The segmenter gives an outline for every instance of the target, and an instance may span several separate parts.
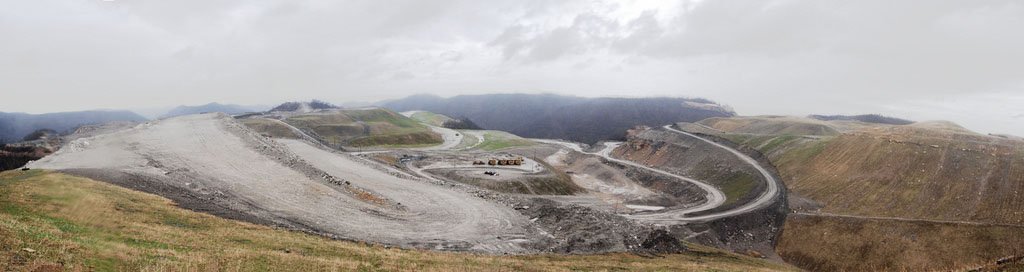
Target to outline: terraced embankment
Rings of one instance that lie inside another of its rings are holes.
[[[381,108],[363,108],[357,109],[325,110],[306,113],[282,113],[274,112],[267,115],[276,117],[324,143],[336,149],[347,148],[368,149],[375,149],[397,147],[421,147],[434,146],[445,142],[441,134],[436,133],[423,124],[396,112]]]
[[[253,222],[280,225],[342,238],[406,246],[490,252],[524,252],[529,250],[519,245],[539,236],[526,228],[529,219],[504,206],[481,200],[471,195],[415,180],[392,176],[358,163],[344,156],[337,156],[297,141],[285,141],[285,146],[261,136],[225,115],[206,114],[178,117],[144,124],[127,130],[76,140],[55,154],[33,163],[32,168],[63,170],[104,180],[124,186],[170,197],[185,207]]]
[[[603,149],[592,154],[598,155],[610,161],[643,169],[671,177],[695,185],[707,193],[704,202],[698,205],[682,208],[678,207],[662,211],[630,215],[631,218],[670,225],[691,222],[702,222],[739,215],[769,206],[781,198],[781,182],[757,160],[731,147],[665,126],[662,131],[649,130],[635,133],[661,134],[668,133],[679,134],[691,140],[698,141],[684,146],[682,150],[664,150],[658,147],[650,149],[654,141],[648,140],[640,144],[631,141],[632,146],[614,142],[606,142]],[[562,145],[579,152],[587,153],[577,144],[548,140],[540,140],[543,142]],[[685,162],[669,162],[667,156],[689,156]],[[705,164],[714,164],[718,168],[709,168]],[[707,156],[716,152],[723,152],[723,154]],[[612,154],[626,157],[627,159],[618,158]],[[690,177],[699,175],[703,180]],[[666,137],[665,134],[651,137]],[[692,157],[698,154],[705,156]],[[758,176],[752,177],[751,172]],[[688,149],[698,149],[693,152]],[[664,145],[663,141],[657,145]],[[671,169],[667,171],[660,168]]]
[[[591,154],[598,155],[611,162],[673,179],[677,183],[671,186],[683,184],[697,188],[707,193],[702,202],[680,202],[661,208],[632,213],[625,216],[636,220],[670,226],[679,238],[707,245],[730,249],[756,256],[763,256],[779,260],[774,251],[787,212],[786,197],[781,182],[770,163],[758,153],[747,150],[742,152],[722,139],[713,140],[679,131],[667,126],[659,129],[631,130],[628,143],[605,143],[604,148]],[[565,146],[580,152],[586,152],[577,144],[547,141]],[[654,184],[657,190],[666,190],[668,184]],[[654,175],[643,179],[659,179]]]
[[[788,218],[777,250],[787,261],[811,270],[939,270],[958,269],[1017,254],[1023,249],[1017,239],[1024,235],[1024,170],[1024,142],[1011,138],[977,134],[949,122],[924,122],[907,125],[895,125],[845,121],[823,121],[797,117],[734,117],[704,120],[697,124],[683,124],[684,129],[710,133],[760,151],[776,164],[790,191],[790,206],[801,213]]]

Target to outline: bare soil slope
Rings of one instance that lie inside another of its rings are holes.
[[[477,199],[472,196],[414,180],[397,178],[362,168],[348,159],[315,149],[300,142],[288,142],[287,148],[262,137],[222,113],[185,116],[147,123],[127,130],[76,140],[56,153],[32,164],[33,168],[56,169],[96,169],[88,172],[128,187],[146,190],[160,189],[157,193],[179,196],[185,204],[207,209],[235,211],[241,219],[259,222],[267,222],[344,238],[366,240],[388,244],[446,249],[498,252],[517,252],[525,250],[516,243],[526,241],[528,220],[507,207]],[[299,151],[301,156],[294,155],[290,150]]]

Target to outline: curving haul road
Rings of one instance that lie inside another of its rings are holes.
[[[597,152],[585,152],[579,144],[555,140],[533,139],[540,142],[561,145],[581,153],[601,156],[610,161],[641,168],[657,173],[680,179],[695,185],[707,192],[706,201],[696,206],[682,209],[669,210],[661,212],[626,215],[630,218],[656,223],[681,223],[706,221],[728,217],[753,211],[771,204],[774,199],[780,194],[780,183],[770,172],[751,157],[735,149],[689,133],[672,128],[670,124],[662,127],[669,131],[698,139],[716,147],[724,149],[742,160],[756,169],[767,184],[766,190],[754,200],[734,208],[727,210],[695,216],[688,215],[693,213],[710,210],[721,206],[726,200],[724,193],[719,189],[707,183],[630,161],[611,157],[611,151],[623,144],[619,142],[605,142],[603,149]]]

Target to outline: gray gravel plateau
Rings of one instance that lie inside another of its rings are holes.
[[[201,114],[158,120],[108,133],[74,139],[56,153],[30,164],[31,168],[52,169],[93,178],[170,198],[182,207],[229,218],[299,230],[340,239],[364,241],[406,247],[491,253],[521,253],[544,252],[583,253],[618,251],[651,252],[674,252],[682,249],[677,239],[661,228],[628,220],[620,216],[578,205],[562,203],[532,196],[500,194],[453,182],[417,177],[349,153],[333,151],[312,141],[272,139],[254,132],[225,114]]]

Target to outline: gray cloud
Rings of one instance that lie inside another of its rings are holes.
[[[45,97],[49,102],[37,105],[10,99],[0,100],[0,110],[37,112],[100,108],[158,107],[216,101],[265,105],[283,100],[318,98],[337,102],[378,100],[425,92],[447,95],[489,92],[554,92],[579,95],[651,96],[656,95],[701,96],[728,103],[744,114],[879,113],[918,119],[948,119],[983,132],[1024,133],[1020,115],[1010,115],[1024,104],[1024,31],[1024,5],[1013,1],[939,1],[925,5],[912,1],[638,1],[621,2],[514,0],[484,1],[454,0],[334,1],[60,1],[12,1],[0,9],[0,60],[0,87],[8,97]]]

